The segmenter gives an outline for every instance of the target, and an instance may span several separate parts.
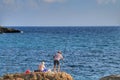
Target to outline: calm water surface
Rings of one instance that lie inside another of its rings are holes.
[[[74,80],[99,80],[99,78],[105,76],[113,74],[120,74],[120,28],[118,27],[90,27],[50,27],[52,28],[46,27],[15,27],[13,28],[18,29],[24,31],[24,33],[17,33],[11,34],[13,33],[4,34],[0,34],[0,74],[1,76],[7,73],[10,73],[25,72],[26,69],[30,69],[32,71],[37,69],[39,64],[43,59],[46,63],[46,67],[52,69],[53,67],[53,62],[52,57],[53,59],[53,54],[59,50],[63,51],[64,61],[65,62],[61,61],[61,71],[65,71],[73,76]]]

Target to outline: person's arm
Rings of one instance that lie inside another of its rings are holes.
[[[41,63],[38,68],[40,71],[41,69]]]
[[[63,56],[61,54],[61,58],[63,61]]]
[[[43,66],[44,70],[46,68],[44,64]]]
[[[54,59],[57,54],[54,54],[53,57]]]
[[[55,57],[55,55],[53,55],[53,60]]]

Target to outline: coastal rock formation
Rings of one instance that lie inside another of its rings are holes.
[[[10,28],[7,28],[0,26],[0,33],[20,33],[21,31]]]
[[[0,78],[0,80],[73,80],[73,78],[71,77],[72,76],[64,72],[56,72],[58,73],[52,72],[32,72],[27,74],[23,73],[9,74],[7,74]]]
[[[109,75],[111,76],[107,76],[100,79],[101,80],[120,80],[120,75]]]

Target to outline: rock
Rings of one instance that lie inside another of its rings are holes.
[[[66,73],[67,72],[55,72],[57,73],[53,72],[32,72],[28,74],[23,73],[9,74],[7,74],[0,78],[0,80],[73,80],[72,76],[71,75]]]
[[[20,30],[16,30],[11,28],[7,28],[0,26],[0,33],[20,33],[21,31]]]
[[[106,76],[100,79],[101,80],[120,80],[120,75],[109,75],[111,76]]]

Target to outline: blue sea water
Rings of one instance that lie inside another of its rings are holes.
[[[38,69],[38,66],[40,62],[44,60],[46,64],[45,63],[46,67],[52,69],[53,67],[53,55],[59,50],[63,51],[64,61],[61,61],[61,71],[65,71],[73,76],[74,80],[99,80],[101,77],[113,74],[120,74],[120,27],[116,27],[112,26],[114,27],[15,27],[13,28],[21,30],[24,32],[22,33],[12,33],[0,34],[0,76],[11,73],[25,72],[25,70],[29,69],[32,71]]]

